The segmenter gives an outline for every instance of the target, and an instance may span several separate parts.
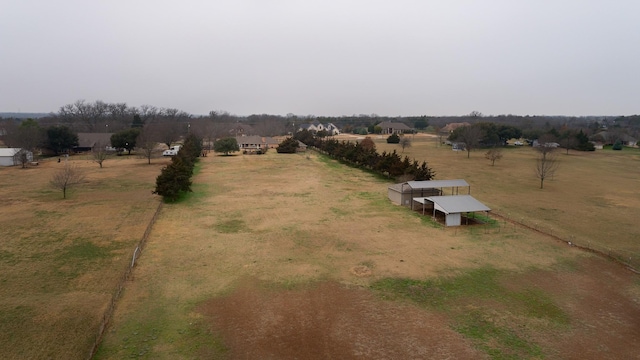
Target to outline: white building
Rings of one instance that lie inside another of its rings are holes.
[[[19,157],[23,152],[26,152],[28,162],[33,161],[33,153],[30,151],[23,150],[20,148],[0,148],[0,166],[13,166],[21,164]]]

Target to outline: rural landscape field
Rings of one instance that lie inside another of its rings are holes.
[[[487,224],[447,228],[416,212],[391,204],[386,196],[390,180],[344,165],[317,153],[214,156],[200,158],[192,192],[180,202],[162,205],[140,258],[127,279],[95,359],[188,359],[380,359],[425,358],[448,359],[634,359],[640,352],[640,280],[625,264],[638,264],[640,228],[634,218],[640,208],[640,153],[635,149],[562,154],[557,174],[541,190],[534,169],[535,157],[529,147],[504,149],[504,158],[492,165],[479,150],[468,158],[426,135],[415,135],[411,147],[403,149],[375,137],[378,152],[394,150],[429,163],[439,179],[464,179],[471,184],[471,193],[497,213]],[[110,158],[102,168],[80,155],[68,160],[85,171],[88,178],[65,199],[47,184],[60,163],[46,160],[37,167],[0,169],[3,198],[0,252],[0,354],[7,359],[88,358],[104,315],[142,237],[161,203],[150,191],[165,159],[154,159],[150,165],[135,156]],[[571,245],[567,242],[615,256],[619,261]]]

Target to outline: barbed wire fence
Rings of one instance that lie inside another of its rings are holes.
[[[517,231],[518,227],[527,229],[542,234],[555,240],[588,252],[593,253],[613,261],[625,267],[635,273],[640,274],[640,253],[607,247],[601,244],[598,244],[586,239],[582,239],[573,235],[566,235],[533,221],[523,218],[516,219],[492,209],[490,217],[496,220],[498,226],[492,231]],[[491,231],[489,227],[486,231]]]
[[[97,351],[108,325],[112,318],[116,307],[117,302],[122,293],[126,282],[130,279],[132,271],[138,258],[140,257],[143,249],[154,225],[161,211],[163,203],[160,202],[148,224],[144,233],[134,249],[131,261],[124,270],[123,274],[118,281],[114,291],[113,291],[108,305],[104,312],[96,335],[88,357],[89,360],[93,358]]]

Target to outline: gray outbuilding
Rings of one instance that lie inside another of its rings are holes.
[[[413,208],[413,204],[412,199],[418,197],[438,196],[447,195],[458,195],[460,192],[470,194],[470,186],[464,179],[455,179],[451,180],[440,180],[418,181],[409,181],[388,186],[388,197],[393,203]]]
[[[462,213],[483,212],[488,213],[491,209],[470,195],[453,195],[451,196],[441,196],[419,197],[414,198],[413,201],[417,203],[422,204],[423,214],[427,208],[432,208],[434,218],[436,217],[436,213],[439,212],[443,213],[445,217],[445,226],[461,226]]]

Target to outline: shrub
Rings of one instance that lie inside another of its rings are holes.
[[[294,153],[296,152],[299,145],[297,140],[291,137],[289,137],[280,143],[276,150],[278,154],[279,153]]]
[[[391,135],[386,139],[387,143],[392,144],[396,144],[400,143],[400,137],[395,133]]]
[[[617,140],[614,144],[612,148],[612,150],[622,150],[622,144],[620,140]]]

